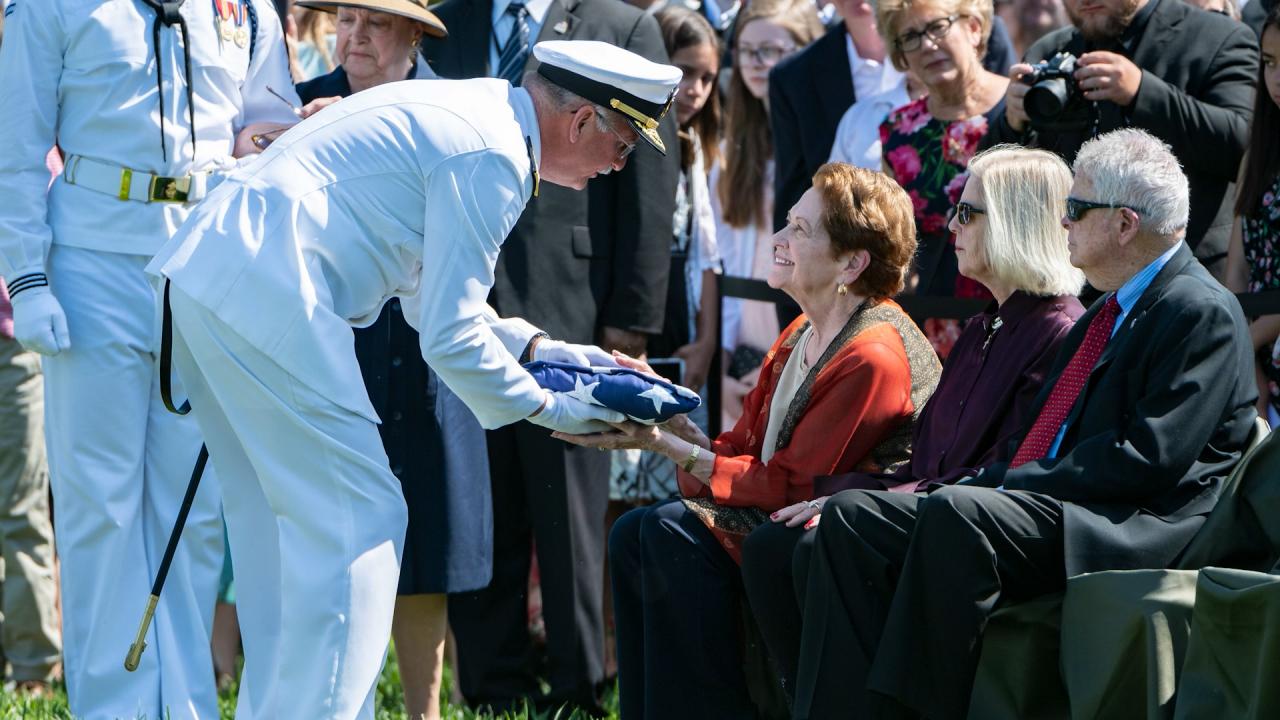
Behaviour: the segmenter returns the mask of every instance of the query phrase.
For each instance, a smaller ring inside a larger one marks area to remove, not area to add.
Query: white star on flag
[[[653,401],[655,408],[655,412],[661,413],[663,403],[677,404],[677,400],[666,388],[655,384],[648,390],[638,394],[639,397],[643,397]]]
[[[575,376],[575,389],[564,393],[565,394],[587,404],[594,405],[601,405],[594,397],[593,391],[601,383],[595,382],[584,386],[581,376]]]

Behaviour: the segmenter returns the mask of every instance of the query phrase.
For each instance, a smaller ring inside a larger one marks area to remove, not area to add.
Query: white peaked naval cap
[[[597,41],[543,41],[534,46],[533,55],[539,62],[537,72],[552,82],[592,102],[613,110],[624,116],[646,142],[665,155],[666,149],[656,129],[670,108],[683,72],[677,67],[653,62],[641,56],[608,43]]]

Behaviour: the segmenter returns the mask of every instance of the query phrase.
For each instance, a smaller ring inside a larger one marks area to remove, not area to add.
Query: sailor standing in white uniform
[[[295,121],[289,107],[266,91],[268,85],[293,98],[280,24],[270,2],[256,0],[14,0],[8,9],[0,67],[0,103],[6,119],[5,148],[0,154],[0,181],[7,198],[0,206],[0,273],[11,283],[17,339],[44,356],[46,429],[61,567],[66,679],[72,714],[79,718],[217,718],[217,706],[209,648],[211,616],[222,559],[217,483],[198,495],[147,642],[151,648],[135,673],[126,673],[121,662],[187,484],[200,442],[195,422],[166,412],[157,396],[156,307],[144,266],[202,198],[211,173],[230,165],[237,132],[251,123]],[[64,153],[66,169],[49,190],[45,156],[56,141]]]
[[[372,718],[374,690],[389,636],[406,518],[399,484],[388,466],[354,353],[351,326],[373,321],[388,298],[400,296],[405,318],[419,331],[422,356],[488,429],[527,419],[569,433],[597,432],[620,414],[541,389],[517,362],[518,357],[613,365],[601,349],[553,341],[522,319],[499,320],[486,303],[502,242],[543,180],[581,189],[594,174],[620,168],[640,138],[662,150],[656,130],[682,73],[603,42],[546,42],[532,50],[540,64],[519,89],[501,80],[407,81],[382,85],[339,102],[286,132],[253,164],[230,175],[158,254],[149,269],[168,277],[175,337],[174,361],[221,477],[246,654],[240,718]]]

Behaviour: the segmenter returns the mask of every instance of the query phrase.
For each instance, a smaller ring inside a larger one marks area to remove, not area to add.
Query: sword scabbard
[[[130,647],[124,663],[125,669],[131,672],[136,670],[140,662],[141,656],[146,647],[145,636],[153,617],[159,599],[159,595],[151,594],[149,598],[134,642]]]

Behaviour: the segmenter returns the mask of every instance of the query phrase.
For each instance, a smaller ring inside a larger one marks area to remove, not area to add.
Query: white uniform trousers
[[[65,672],[71,712],[81,720],[147,719],[200,720],[219,717],[209,643],[213,607],[223,558],[218,485],[209,466],[167,579],[139,668],[133,674],[123,668],[201,443],[195,419],[168,413],[159,397],[157,298],[144,270],[148,257],[53,245],[48,258],[51,288],[67,314],[71,348],[45,360],[46,438],[54,504],[56,542],[61,561]]]
[[[375,690],[390,634],[407,513],[399,483],[391,472],[376,425],[306,387],[175,286],[171,290],[176,362],[211,454],[221,471],[224,509],[237,585],[237,601],[245,658],[237,717],[267,720],[373,718]]]

